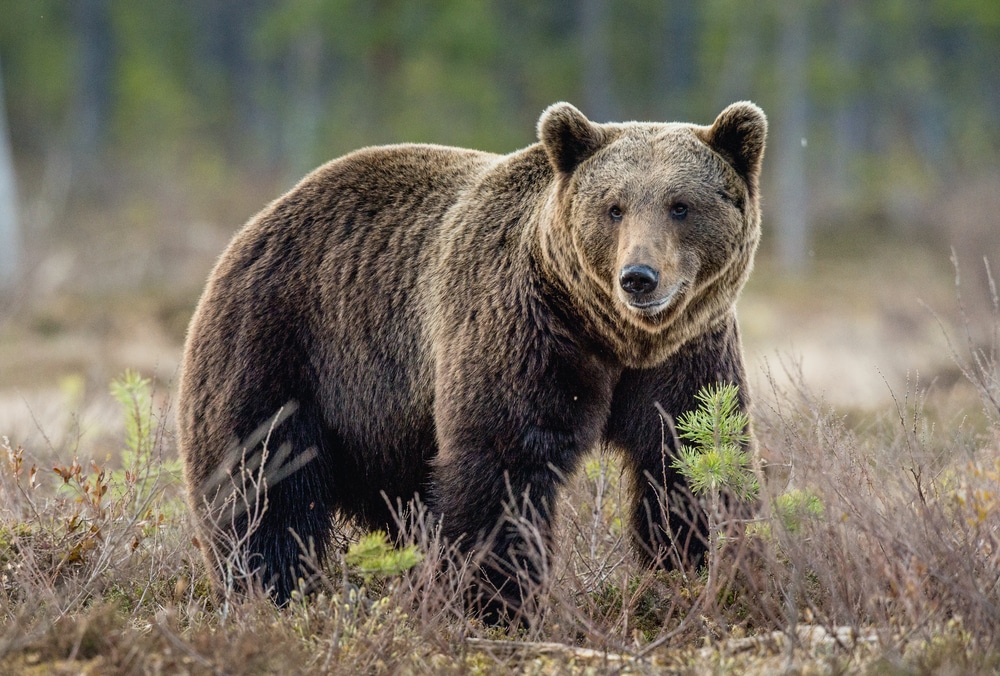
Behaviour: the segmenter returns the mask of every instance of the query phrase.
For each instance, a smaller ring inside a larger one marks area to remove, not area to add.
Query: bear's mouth
[[[680,293],[684,285],[683,282],[677,282],[665,292],[662,296],[644,299],[631,298],[626,301],[627,306],[645,315],[649,316],[656,315],[670,306],[672,302]]]

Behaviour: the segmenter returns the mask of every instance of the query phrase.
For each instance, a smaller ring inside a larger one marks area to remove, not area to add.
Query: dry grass
[[[538,561],[545,578],[532,613],[533,628],[507,632],[483,626],[465,614],[461,600],[471,567],[443,546],[427,514],[417,506],[406,514],[403,532],[425,557],[422,563],[399,575],[365,575],[345,558],[351,528],[325,565],[315,567],[318,592],[278,610],[259,594],[213,601],[183,502],[171,441],[155,422],[170,418],[169,408],[126,410],[139,424],[144,453],[129,452],[136,439],[114,439],[121,449],[93,449],[94,457],[66,462],[75,449],[60,442],[22,448],[3,443],[0,454],[0,673],[357,673],[578,672],[803,672],[976,673],[1000,669],[1000,342],[983,349],[956,340],[961,370],[980,396],[981,406],[947,418],[916,385],[896,395],[894,405],[880,414],[851,422],[811,395],[796,375],[770,379],[770,390],[756,393],[755,430],[770,463],[767,484],[758,517],[749,523],[730,520],[730,536],[703,571],[652,572],[641,568],[628,550],[621,477],[614,457],[593,457],[569,483],[560,502],[555,553]],[[529,538],[536,536],[530,514],[509,514]]]

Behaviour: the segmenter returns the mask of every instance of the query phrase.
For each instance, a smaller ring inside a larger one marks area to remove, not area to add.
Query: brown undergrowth
[[[554,553],[535,552],[543,575],[529,629],[505,630],[483,626],[465,613],[461,599],[473,566],[443,545],[431,518],[419,504],[404,512],[400,550],[418,553],[395,567],[379,564],[393,549],[377,538],[358,548],[359,534],[346,523],[329,562],[312,562],[314,591],[277,610],[261,593],[213,599],[191,530],[170,438],[162,431],[170,409],[154,409],[147,382],[131,374],[118,381],[116,396],[126,416],[125,436],[115,453],[67,459],[60,448],[22,448],[5,439],[0,454],[0,673],[334,673],[601,672],[806,672],[975,673],[1000,669],[1000,344],[956,347],[957,362],[983,404],[965,417],[945,418],[934,407],[933,391],[914,386],[896,396],[893,408],[864,420],[843,418],[792,377],[793,385],[756,393],[755,431],[768,463],[758,509],[751,520],[722,508],[714,550],[703,569],[650,572],[629,552],[622,478],[615,456],[590,457],[560,498]],[[531,542],[542,541],[529,512],[511,510],[509,517]]]

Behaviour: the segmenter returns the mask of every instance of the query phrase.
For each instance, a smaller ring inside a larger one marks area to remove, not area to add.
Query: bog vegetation
[[[687,447],[674,464],[688,477],[712,524],[709,556],[701,569],[654,573],[638,565],[624,543],[620,470],[613,456],[592,456],[561,498],[557,546],[551,559],[539,563],[545,577],[530,629],[505,630],[483,626],[464,612],[460,595],[470,569],[438,539],[432,521],[418,504],[404,516],[404,541],[390,543],[383,534],[346,530],[328,564],[314,567],[317,592],[295,595],[287,608],[277,609],[263,596],[212,598],[190,526],[177,463],[165,424],[172,412],[158,403],[150,381],[129,371],[110,385],[126,424],[117,452],[67,458],[65,449],[0,444],[0,672],[9,673],[66,671],[200,673],[475,673],[597,671],[640,673],[801,669],[840,672],[988,672],[1000,666],[1000,346],[997,331],[987,349],[956,349],[956,359],[982,405],[956,419],[942,419],[915,386],[895,397],[895,406],[863,424],[850,425],[798,382],[756,393],[753,428],[768,464],[758,487],[730,387],[706,390],[699,410],[676,421],[676,432]],[[510,514],[519,528],[532,529],[530,514]],[[752,515],[740,498],[757,498]]]

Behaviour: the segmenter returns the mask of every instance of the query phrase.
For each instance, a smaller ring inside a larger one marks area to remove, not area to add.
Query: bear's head
[[[748,275],[760,234],[759,177],[767,129],[764,113],[751,102],[729,105],[709,127],[686,124],[594,124],[569,103],[555,103],[539,119],[538,137],[555,174],[542,250],[562,279],[605,326],[601,332],[615,334],[616,349],[630,367],[656,363],[691,337],[710,328],[731,310]]]

